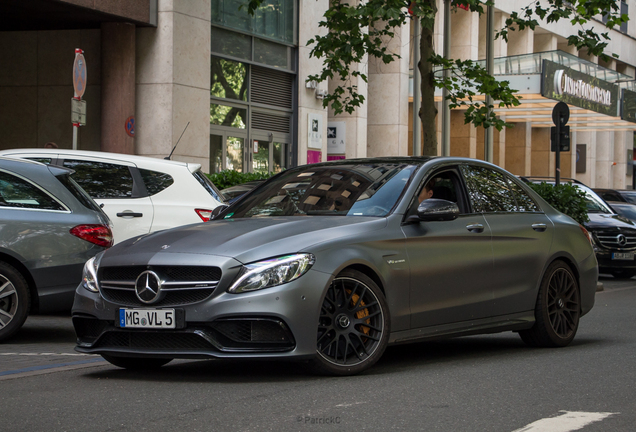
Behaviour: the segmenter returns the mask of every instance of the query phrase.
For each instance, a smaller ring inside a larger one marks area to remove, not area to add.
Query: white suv
[[[75,171],[72,176],[102,208],[112,221],[114,239],[117,243],[132,237],[182,225],[209,220],[212,210],[224,202],[221,194],[201,170],[200,164],[186,163],[148,157],[103,152],[56,149],[12,149],[0,151],[0,155],[28,159],[69,168]]]

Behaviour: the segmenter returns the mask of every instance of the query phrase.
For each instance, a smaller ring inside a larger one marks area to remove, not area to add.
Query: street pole
[[[448,90],[444,87],[443,91],[442,110],[442,156],[450,156],[450,129],[451,119],[450,102],[447,98],[449,94]],[[450,59],[450,54],[451,22],[450,13],[451,0],[444,0],[444,25],[443,48],[443,54],[445,59]],[[450,78],[450,70],[444,69],[443,74],[445,79]]]
[[[486,67],[488,74],[492,76],[494,72],[494,19],[495,15],[493,6],[487,6],[486,56]],[[485,152],[484,156],[485,160],[492,163],[494,159],[494,134],[493,125],[485,128],[484,134],[485,142],[484,148]],[[489,107],[493,105],[493,100],[491,95],[487,94],[485,100],[486,105]],[[492,112],[492,108],[488,108],[488,116],[490,116]]]
[[[422,123],[420,118],[421,92],[420,88],[421,80],[421,76],[419,68],[420,56],[420,18],[414,15],[413,18],[414,31],[413,42],[413,120],[413,156],[420,156],[422,153],[421,147],[422,127]]]

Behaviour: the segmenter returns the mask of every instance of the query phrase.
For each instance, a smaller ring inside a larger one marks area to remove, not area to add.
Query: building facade
[[[225,170],[277,172],[289,166],[333,159],[413,154],[412,78],[413,27],[408,22],[387,45],[400,59],[388,64],[372,59],[358,66],[370,79],[353,82],[367,102],[353,113],[336,115],[322,104],[322,97],[339,83],[307,83],[307,77],[320,71],[322,60],[310,57],[309,39],[327,31],[318,25],[329,4],[328,0],[269,0],[251,17],[238,0],[31,0],[4,0],[0,5],[0,54],[4,62],[0,70],[0,148],[39,147],[50,141],[65,149],[72,147],[71,99],[74,94],[72,70],[76,47],[83,50],[86,63],[86,125],[79,127],[77,148],[164,157],[173,152],[173,159],[200,163],[206,172]],[[571,150],[561,155],[561,177],[574,177],[593,187],[631,188],[635,122],[631,107],[636,105],[636,93],[632,94],[636,69],[636,0],[619,3],[632,20],[622,28],[609,31],[611,38],[607,52],[620,54],[608,64],[567,47],[567,36],[577,31],[564,22],[542,25],[533,31],[511,32],[509,41],[495,40],[496,76],[520,90],[522,105],[497,113],[515,126],[494,134],[494,162],[517,175],[554,176],[555,158],[550,149],[551,108],[561,99],[570,105]],[[451,57],[478,60],[485,58],[486,17],[454,7],[451,12]],[[451,112],[451,154],[484,159],[484,129],[464,124],[462,110]],[[576,99],[576,92],[564,98],[564,87],[549,89],[541,84],[557,75],[576,78],[576,82],[590,81],[592,88],[608,88],[614,104],[609,108]],[[495,26],[499,28],[509,14],[528,3],[520,0],[497,0]],[[438,0],[435,47],[443,47],[443,0]],[[600,20],[593,23],[599,32],[605,31]]]

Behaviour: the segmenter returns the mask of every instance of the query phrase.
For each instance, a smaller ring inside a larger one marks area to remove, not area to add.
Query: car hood
[[[625,218],[621,216],[614,214],[588,213],[589,221],[584,224],[587,229],[597,230],[604,229],[613,228],[636,229],[636,224]]]
[[[235,219],[221,220],[195,224],[159,232],[125,241],[108,250],[101,262],[113,265],[117,262],[142,263],[159,254],[171,254],[180,253],[214,255],[233,258],[242,263],[246,263],[269,257],[291,253],[307,251],[310,246],[320,243],[349,236],[357,236],[383,228],[387,223],[386,218],[323,216],[299,216],[295,217],[278,217]]]

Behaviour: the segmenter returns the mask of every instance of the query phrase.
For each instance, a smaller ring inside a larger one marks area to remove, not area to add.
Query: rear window
[[[94,202],[91,198],[77,183],[69,174],[64,174],[56,177],[62,184],[83,206],[87,208],[98,212],[102,212],[101,208]]]
[[[193,173],[193,175],[206,190],[210,195],[220,202],[225,202],[225,200],[220,192],[216,187],[202,171],[198,170]]]
[[[50,195],[35,185],[22,178],[13,175],[6,172],[0,171],[0,207],[19,208],[42,210],[47,210],[66,211],[67,209],[63,205]]]
[[[174,179],[169,174],[143,169],[139,169],[139,171],[146,187],[147,192],[151,196],[156,194],[164,190],[170,186],[174,183]]]

